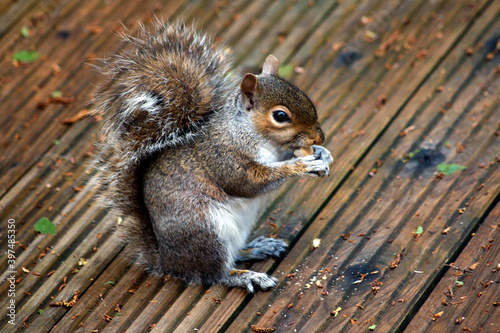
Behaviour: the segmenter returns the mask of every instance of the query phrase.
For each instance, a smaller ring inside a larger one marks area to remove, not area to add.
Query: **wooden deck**
[[[1,332],[253,332],[368,332],[500,332],[500,1],[488,0],[355,0],[349,1],[303,0],[270,2],[266,0],[127,1],[115,0],[6,0],[0,2],[0,132],[0,242],[1,246],[0,325]],[[134,34],[140,21],[149,24],[154,14],[160,18],[193,22],[228,43],[238,68],[256,69],[271,52],[282,62],[283,74],[307,92],[316,104],[327,139],[325,145],[336,159],[329,179],[300,180],[286,184],[270,200],[251,236],[270,235],[290,241],[290,250],[286,258],[253,264],[250,268],[272,274],[281,281],[275,290],[249,295],[244,290],[184,284],[180,281],[147,275],[124,259],[123,248],[111,236],[117,219],[95,205],[92,188],[87,187],[89,162],[98,127],[97,119],[70,119],[91,106],[92,93],[102,78],[91,66],[94,58],[107,56],[123,47],[116,33],[126,27]],[[7,260],[8,222],[13,220],[16,228],[15,327],[7,322],[7,307],[10,303]],[[57,225],[55,236],[36,233],[33,225],[44,216]],[[41,57],[27,64],[11,60],[21,50],[38,51]],[[70,301],[77,290],[82,294],[72,308],[48,306],[52,301]],[[457,164],[467,168],[447,175],[438,171],[438,164]],[[311,247],[315,238],[322,239],[318,248]]]

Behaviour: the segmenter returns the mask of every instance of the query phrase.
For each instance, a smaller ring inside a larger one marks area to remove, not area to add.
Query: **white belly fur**
[[[235,198],[227,202],[211,206],[209,214],[212,222],[215,227],[222,242],[227,246],[229,258],[228,265],[231,270],[238,252],[245,244],[256,219],[262,199],[261,197],[249,199],[245,198]]]

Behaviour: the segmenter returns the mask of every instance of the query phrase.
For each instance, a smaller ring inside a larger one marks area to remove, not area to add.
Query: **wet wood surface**
[[[499,332],[500,229],[500,2],[491,0],[435,1],[414,0],[294,1],[101,1],[5,1],[0,4],[0,113],[2,117],[0,143],[0,243],[2,247],[0,297],[0,330],[7,332],[225,332],[273,331],[278,332],[457,332]],[[225,42],[239,72],[257,70],[270,52],[281,61],[281,74],[305,91],[317,105],[328,148],[335,159],[329,179],[299,180],[285,184],[270,198],[251,235],[283,238],[290,243],[289,253],[281,259],[255,263],[246,267],[271,274],[279,279],[278,288],[250,296],[243,290],[216,286],[186,285],[180,280],[148,275],[129,263],[123,254],[124,246],[111,235],[118,219],[96,205],[93,199],[95,192],[87,183],[91,174],[88,165],[96,144],[99,119],[80,117],[92,108],[92,94],[102,77],[91,65],[123,47],[118,32],[137,33],[140,21],[149,26],[154,17],[191,22]],[[16,220],[15,326],[6,321],[9,285],[8,253],[8,219]],[[45,217],[56,223],[56,236],[36,233],[33,224]],[[12,60],[21,51],[37,51],[38,59],[25,63]],[[70,301],[77,291],[81,293],[73,307],[49,307],[49,302]],[[447,174],[442,165],[460,165],[463,169]],[[322,240],[318,248],[311,247],[314,239]],[[63,98],[54,102],[54,91]]]

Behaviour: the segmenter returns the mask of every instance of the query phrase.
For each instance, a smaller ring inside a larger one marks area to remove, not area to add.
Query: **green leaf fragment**
[[[456,164],[448,164],[442,163],[437,166],[437,171],[446,175],[450,175],[458,171],[466,169],[468,167]]]
[[[57,90],[52,92],[51,91],[50,96],[51,98],[55,98],[62,97],[63,95],[61,91]]]
[[[407,157],[410,159],[412,158],[421,151],[421,149],[417,149],[411,152],[407,153]]]
[[[38,59],[40,56],[40,54],[36,51],[31,51],[23,50],[16,53],[12,56],[12,60],[14,60],[18,61],[22,63],[26,63],[31,62]]]
[[[30,32],[29,31],[28,27],[26,26],[22,26],[20,33],[23,38],[27,38],[28,37]]]
[[[104,285],[108,284],[115,285],[115,281],[113,280],[109,280],[105,282]]]
[[[122,313],[118,312],[114,314],[116,315],[114,316],[122,316]]]
[[[377,325],[372,325],[367,328],[371,331],[374,331],[376,329]]]
[[[419,235],[423,234],[423,230],[424,231],[422,226],[418,226],[415,234],[418,235]]]
[[[60,140],[56,140],[58,139],[54,140],[54,145],[59,145],[60,144]]]
[[[464,282],[462,281],[456,281],[456,285],[459,286],[463,286],[464,284]]]
[[[44,310],[42,309],[38,309],[38,313],[41,314],[42,314]]]
[[[44,217],[39,220],[38,221],[34,226],[35,231],[39,232],[43,234],[49,234],[56,235],[56,227],[54,223],[52,222],[47,218]]]
[[[288,79],[292,75],[294,68],[293,64],[287,64],[289,65],[279,66],[278,73],[279,76],[285,79]]]

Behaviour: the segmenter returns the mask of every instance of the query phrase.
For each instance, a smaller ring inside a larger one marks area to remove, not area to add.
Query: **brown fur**
[[[226,212],[237,199],[254,198],[272,190],[288,179],[304,176],[318,176],[317,170],[328,170],[329,158],[285,160],[284,156],[301,147],[321,144],[324,140],[313,104],[299,89],[278,77],[278,60],[270,55],[261,75],[246,74],[240,83],[228,78],[224,51],[213,46],[211,39],[183,25],[160,24],[151,36],[146,30],[140,38],[126,37],[134,48],[110,59],[104,71],[110,78],[98,95],[98,112],[104,116],[103,135],[105,139],[95,163],[100,176],[95,179],[103,186],[102,201],[119,215],[125,217],[121,228],[137,259],[147,270],[159,274],[170,274],[190,282],[219,283],[254,290],[254,284],[264,289],[274,286],[275,280],[265,274],[247,271],[236,274],[231,269],[235,260],[230,243],[240,241],[237,235],[224,233],[218,223],[232,223],[232,221],[214,221],[214,212],[227,219]],[[274,240],[258,242],[259,248],[249,251],[259,258],[281,255],[286,244]],[[290,121],[278,122],[273,118],[273,112],[282,108],[290,115]],[[235,236],[236,240],[223,238]]]
[[[134,247],[138,247],[139,260],[148,267],[159,267],[154,255],[142,255],[141,253],[158,253],[156,240],[149,219],[149,213],[143,202],[142,183],[145,162],[148,158],[166,147],[183,144],[199,133],[199,128],[209,115],[222,107],[225,101],[228,87],[226,58],[221,48],[213,48],[210,39],[183,25],[158,24],[156,32],[152,34],[144,28],[140,37],[123,36],[134,48],[105,61],[101,69],[110,78],[97,90],[96,97],[98,102],[96,110],[104,119],[103,134],[106,141],[101,147],[100,153],[95,160],[94,165],[100,172],[95,180],[102,188],[101,203],[113,209],[117,215],[125,217],[122,229],[128,240],[134,240]],[[154,107],[159,110],[158,115],[148,111],[148,106],[145,102],[143,108],[139,102],[127,115],[125,112],[133,100],[142,95],[149,96],[155,103]]]

